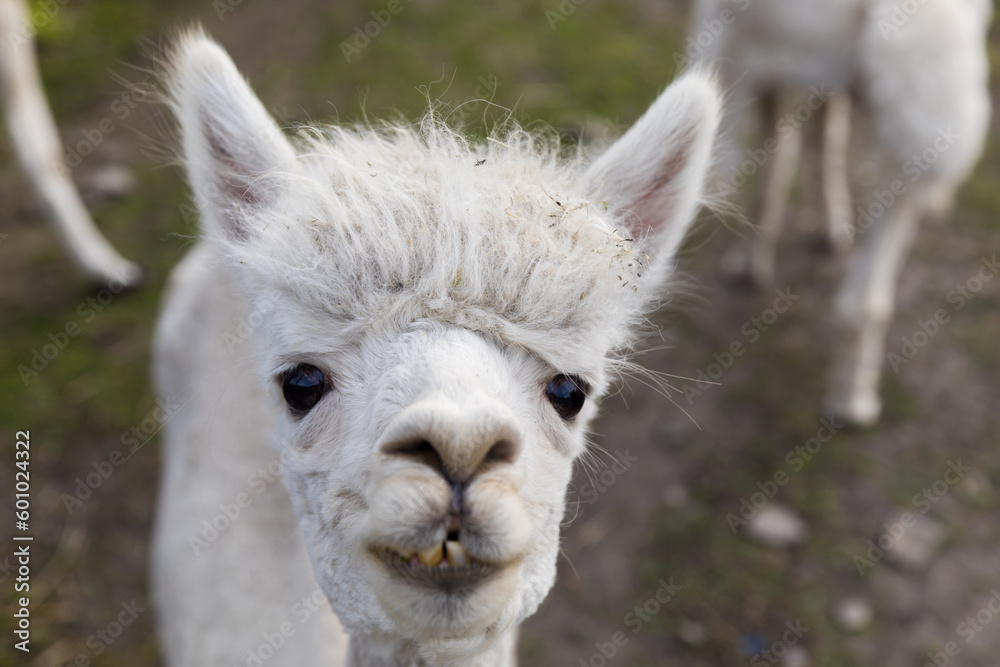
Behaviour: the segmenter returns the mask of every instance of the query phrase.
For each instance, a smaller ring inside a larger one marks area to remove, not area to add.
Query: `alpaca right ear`
[[[295,151],[237,69],[225,50],[198,30],[181,36],[170,59],[172,71],[168,81],[171,103],[182,133],[184,155],[190,183],[207,232],[220,234],[228,240],[245,240],[254,236],[253,213],[274,204],[280,189],[279,179],[295,170]]]
[[[684,75],[667,88],[639,120],[594,163],[587,172],[587,187],[591,197],[604,202],[632,237],[641,240],[643,251],[650,255],[652,268],[650,280],[659,281],[672,260],[702,201],[704,186],[721,115],[721,94],[713,77],[699,72]]]

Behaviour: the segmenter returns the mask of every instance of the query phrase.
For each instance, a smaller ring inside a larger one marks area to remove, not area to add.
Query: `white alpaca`
[[[740,116],[754,97],[761,101],[761,140],[769,138],[759,181],[760,193],[752,214],[758,225],[757,236],[747,249],[736,249],[725,256],[724,267],[757,283],[768,283],[773,279],[775,246],[785,215],[785,205],[801,148],[801,124],[787,121],[786,112],[800,112],[799,121],[823,101],[822,196],[829,241],[834,248],[845,249],[860,235],[860,247],[852,254],[836,305],[839,333],[826,407],[856,424],[872,424],[882,411],[878,391],[887,330],[894,310],[895,285],[920,219],[928,214],[942,215],[982,152],[990,111],[985,35],[992,11],[988,0],[926,0],[909,4],[886,0],[698,0],[693,36],[718,28],[701,58],[720,67],[731,90],[729,130],[738,136]],[[861,202],[865,217],[852,210],[846,163],[854,103],[871,118],[875,150],[880,154],[880,181],[870,195],[880,194],[877,203]],[[738,146],[730,145],[723,179],[733,186],[741,183],[740,169],[752,166]],[[782,98],[791,89],[812,91]]]
[[[71,178],[62,154],[62,146],[41,83],[35,54],[34,29],[30,23],[27,3],[23,0],[0,0],[0,96],[3,100],[7,126],[19,160],[46,209],[60,240],[77,265],[88,277],[103,284],[114,283],[127,286],[136,283],[142,276],[138,266],[122,258],[95,226]]]
[[[279,130],[221,48],[198,32],[183,36],[169,59],[171,100],[183,134],[184,156],[207,238],[176,269],[157,334],[155,372],[159,393],[181,407],[165,424],[165,470],[155,533],[153,580],[161,637],[169,666],[270,665],[515,665],[516,627],[541,604],[553,583],[567,486],[574,460],[585,450],[586,428],[643,315],[658,302],[674,254],[698,206],[719,115],[719,95],[711,79],[692,73],[675,82],[625,136],[589,166],[584,156],[562,159],[553,143],[515,129],[473,146],[429,116],[417,127],[305,130],[291,143]],[[259,474],[279,454],[283,483],[264,484]],[[235,334],[241,323],[253,328],[253,345]]]

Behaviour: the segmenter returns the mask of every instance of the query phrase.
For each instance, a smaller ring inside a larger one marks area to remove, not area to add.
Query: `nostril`
[[[407,456],[420,456],[427,455],[432,453],[436,455],[436,451],[431,443],[425,439],[415,439],[409,440],[393,442],[386,444],[383,449],[387,454],[397,454]]]
[[[507,440],[502,440],[495,443],[488,451],[484,458],[484,462],[491,463],[512,463],[516,459],[518,447],[513,443]]]
[[[443,462],[436,448],[427,439],[416,439],[410,440],[394,442],[384,445],[383,450],[386,454],[404,457],[422,463],[439,470],[444,470]]]

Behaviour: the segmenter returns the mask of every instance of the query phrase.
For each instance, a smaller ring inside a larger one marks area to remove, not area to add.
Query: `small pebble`
[[[763,508],[750,519],[746,527],[748,536],[758,542],[767,546],[778,548],[793,546],[801,544],[805,541],[807,534],[807,527],[804,521],[793,511],[779,504],[772,502]]]
[[[808,652],[802,646],[794,646],[789,647],[781,663],[783,667],[808,667],[811,663],[811,658]]]
[[[914,522],[908,526],[902,526],[897,518],[895,523],[890,523],[891,527],[903,527],[902,531],[886,551],[886,558],[896,564],[912,570],[922,570],[927,568],[936,556],[947,535],[945,527],[939,522],[924,515],[911,513],[914,517]]]
[[[86,199],[92,200],[121,198],[133,192],[137,185],[137,180],[131,169],[119,164],[106,164],[85,170],[79,177],[81,191]]]
[[[869,626],[873,617],[873,611],[871,605],[865,600],[861,598],[849,598],[839,602],[834,609],[834,618],[844,632],[854,633],[861,632]]]
[[[707,630],[704,625],[696,621],[686,620],[681,625],[678,630],[678,637],[682,642],[695,647],[703,645],[707,639]]]
[[[985,503],[991,501],[993,489],[989,477],[977,470],[972,470],[960,483],[959,488],[963,496],[971,501]]]

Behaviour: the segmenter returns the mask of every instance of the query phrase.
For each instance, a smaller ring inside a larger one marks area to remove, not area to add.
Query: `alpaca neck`
[[[384,635],[366,635],[362,636],[352,636],[349,645],[346,667],[437,667],[421,658],[415,641]],[[492,647],[473,662],[464,662],[465,667],[517,667],[517,634],[516,630],[507,633]]]

